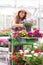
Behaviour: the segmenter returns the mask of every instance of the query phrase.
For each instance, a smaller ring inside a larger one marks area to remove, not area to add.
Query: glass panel
[[[39,0],[22,0],[24,1],[20,0],[17,0],[16,5],[18,7],[22,6],[27,7],[31,6],[34,7],[38,7]]]
[[[14,6],[15,4],[15,0],[0,0],[0,6]]]

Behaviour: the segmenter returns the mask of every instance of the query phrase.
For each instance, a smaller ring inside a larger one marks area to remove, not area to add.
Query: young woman
[[[18,13],[14,20],[13,25],[14,31],[17,31],[15,32],[25,30],[25,28],[22,22],[25,18],[26,20],[27,12],[25,10],[22,10],[18,11]],[[24,46],[15,46],[15,51],[17,51],[24,48],[22,47]]]

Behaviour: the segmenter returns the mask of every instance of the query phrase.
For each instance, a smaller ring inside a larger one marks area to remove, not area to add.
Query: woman
[[[24,30],[25,32],[26,30],[22,22],[25,18],[26,20],[27,12],[24,10],[20,10],[15,18],[13,23],[13,27],[15,32],[22,31]],[[24,48],[22,47],[24,46],[16,46],[15,49],[17,51]]]

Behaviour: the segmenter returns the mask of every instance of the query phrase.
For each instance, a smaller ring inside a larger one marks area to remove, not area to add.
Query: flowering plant
[[[23,60],[23,58],[24,54],[22,52],[22,54],[14,52],[13,51],[13,55],[12,53],[13,57],[12,60],[18,64],[21,63],[25,62]]]
[[[43,37],[43,36],[42,32],[41,34],[39,30],[35,30],[34,32],[28,32],[28,37]]]
[[[40,50],[34,50],[34,52],[33,54],[31,50],[31,53],[25,54],[22,53],[22,54],[14,52],[13,51],[13,56],[12,60],[18,64],[20,64],[21,65],[24,61],[26,65],[37,65],[35,64],[39,65],[43,65],[43,59],[42,55],[39,55],[39,54],[36,56],[35,57],[34,53],[40,53]],[[24,65],[24,64],[23,63],[23,65]]]
[[[19,32],[20,36],[23,37],[27,37],[27,32],[21,32],[23,31]]]
[[[5,29],[7,30],[1,30],[0,35],[1,36],[8,36],[11,31],[12,30],[7,29],[9,30]]]
[[[13,35],[13,37],[17,40],[15,41],[20,41],[20,36],[19,32],[15,32]]]
[[[35,21],[36,20],[30,19],[32,20],[23,20],[24,26],[33,26]]]
[[[32,32],[33,31],[27,32],[18,32],[14,33],[14,37],[16,40],[17,41],[21,42],[21,37],[22,39],[25,38],[23,39],[27,41],[28,39],[28,42],[31,38],[32,41],[36,40],[34,41],[38,41],[38,38],[42,38],[43,36],[43,34],[39,32],[41,31],[39,30],[35,30]]]
[[[5,47],[9,47],[8,46],[9,41],[7,39],[4,39],[0,40],[0,46],[3,47],[1,46]]]

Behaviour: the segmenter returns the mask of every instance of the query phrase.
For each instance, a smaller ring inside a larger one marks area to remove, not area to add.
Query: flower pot
[[[29,31],[31,31],[31,26],[25,26],[26,28],[27,33]]]

